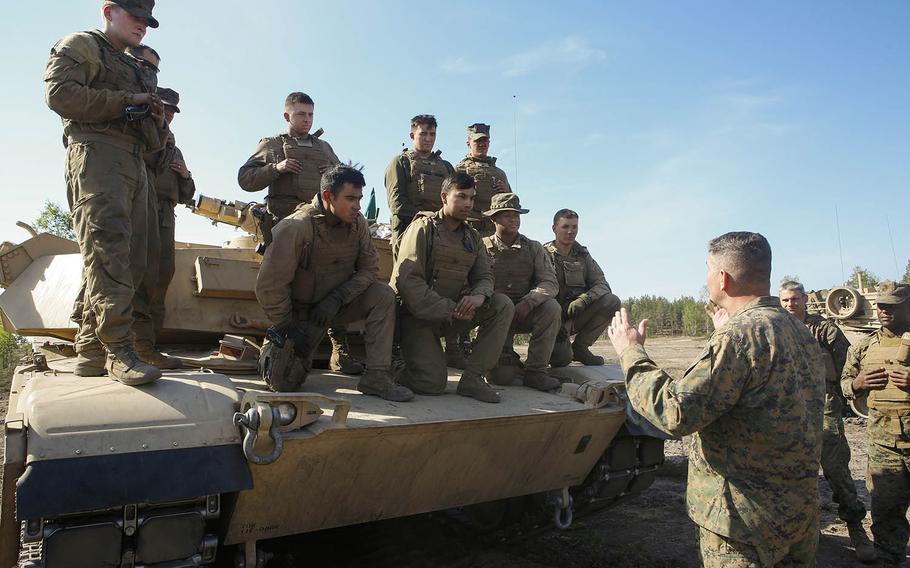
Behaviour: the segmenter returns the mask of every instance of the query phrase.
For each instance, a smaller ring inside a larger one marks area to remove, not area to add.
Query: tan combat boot
[[[479,374],[469,371],[465,371],[462,375],[457,387],[456,393],[462,396],[470,397],[483,402],[492,403],[500,403],[500,394],[491,387]]]
[[[357,390],[364,394],[378,396],[386,400],[397,402],[404,402],[409,401],[414,398],[414,393],[407,387],[397,384],[392,379],[391,372],[386,370],[376,370],[368,369],[360,379],[357,386]]]
[[[105,375],[107,371],[105,367],[107,358],[104,349],[92,349],[78,353],[75,360],[74,375],[82,377],[92,377]]]
[[[139,351],[138,354],[141,359],[146,363],[160,369],[178,369],[182,367],[182,363],[179,358],[168,356],[155,349],[148,351]]]
[[[106,366],[110,378],[130,386],[136,386],[152,382],[161,377],[161,371],[157,368],[144,363],[130,346],[109,351]]]
[[[581,346],[574,343],[572,344],[573,359],[580,362],[584,365],[598,366],[604,364],[604,359],[601,357],[593,354],[590,350],[588,346]]]
[[[862,563],[871,563],[877,561],[877,555],[873,545],[866,533],[861,521],[846,524],[851,542],[855,550],[856,558]]]
[[[561,386],[561,382],[557,379],[549,375],[546,371],[540,370],[529,370],[525,369],[523,383],[527,387],[542,391],[549,391],[557,389]]]

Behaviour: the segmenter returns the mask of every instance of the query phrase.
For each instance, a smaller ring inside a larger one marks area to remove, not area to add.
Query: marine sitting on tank
[[[601,268],[585,247],[576,241],[580,216],[574,211],[562,208],[554,216],[552,229],[556,238],[544,246],[552,255],[559,285],[557,299],[563,310],[562,325],[549,363],[554,367],[568,365],[573,359],[585,365],[604,365],[604,359],[592,353],[590,348],[608,326],[614,314],[621,306],[621,300],[613,294]],[[575,336],[574,342],[570,346],[569,337]]]
[[[910,286],[898,285],[893,282],[883,282],[877,289],[877,313],[881,326],[876,332],[852,346],[849,350],[841,381],[842,392],[850,400],[865,398],[868,409],[868,430],[869,438],[867,484],[871,497],[872,532],[875,549],[883,566],[899,566],[905,559],[910,530],[907,519],[908,506],[910,502],[910,432],[907,427],[910,416]]]
[[[321,192],[311,203],[303,204],[273,228],[273,242],[265,251],[256,284],[256,297],[273,325],[262,351],[260,366],[267,384],[275,391],[298,391],[309,373],[313,355],[329,326],[365,320],[366,370],[356,386],[359,391],[394,401],[408,401],[414,396],[410,390],[393,382],[391,372],[391,358],[395,319],[395,296],[388,284],[377,281],[379,269],[378,258],[365,218],[360,213],[364,177],[357,169],[338,164],[322,176]]]
[[[487,237],[495,233],[495,228],[491,220],[484,216],[483,212],[489,208],[494,194],[512,192],[505,172],[496,165],[496,158],[488,155],[490,144],[490,126],[482,123],[476,123],[467,127],[468,135],[467,145],[469,149],[468,155],[455,165],[455,169],[469,174],[474,178],[477,192],[475,199],[474,212],[469,222],[483,237]]]
[[[445,392],[448,374],[446,362],[439,338],[467,331],[479,326],[476,342],[457,387],[458,394],[491,403],[500,402],[500,396],[484,379],[484,375],[495,366],[513,318],[514,307],[511,300],[503,294],[494,293],[493,275],[479,234],[465,222],[472,209],[475,192],[473,178],[463,172],[457,172],[444,179],[441,196],[442,207],[439,211],[419,213],[405,232],[393,269],[392,283],[403,305],[400,315],[401,352],[406,366],[398,380],[418,394],[440,395]]]
[[[491,207],[482,214],[493,221],[495,234],[482,238],[489,257],[494,276],[494,290],[507,296],[515,304],[512,324],[503,346],[498,365],[490,372],[490,382],[497,385],[510,386],[522,385],[544,391],[553,390],[560,386],[560,381],[547,373],[548,364],[560,324],[561,309],[555,298],[559,288],[551,257],[541,244],[520,233],[521,216],[530,211],[521,207],[519,197],[513,193],[499,193],[492,196]],[[513,347],[515,333],[529,333],[530,337],[526,361],[523,366]]]

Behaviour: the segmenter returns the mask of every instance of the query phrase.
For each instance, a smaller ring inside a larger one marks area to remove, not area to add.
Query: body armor
[[[456,243],[453,239],[441,239],[440,234],[446,228],[439,226],[443,223],[442,219],[431,218],[430,222],[433,233],[432,252],[432,269],[426,272],[431,275],[430,287],[439,295],[457,302],[469,287],[469,275],[479,251],[475,246],[475,242],[471,237],[470,228],[465,225],[462,229],[462,239]]]
[[[493,236],[484,238],[484,244],[490,257],[494,280],[495,292],[506,294],[515,304],[529,293],[533,285],[534,267],[534,256],[528,239],[520,234],[517,243],[521,247],[509,247],[499,248],[496,244]]]
[[[307,224],[312,232],[312,237],[298,264],[293,283],[293,303],[308,305],[317,303],[333,290],[348,280],[355,271],[360,248],[358,235],[352,226],[343,223],[330,227],[321,217],[315,217],[318,213],[315,206],[307,205],[294,213],[291,218]]]
[[[295,159],[301,164],[303,171],[298,174],[286,174],[280,177],[270,188],[269,196],[278,195],[297,198],[298,202],[305,203],[310,202],[320,189],[321,176],[320,169],[332,165],[331,161],[315,137],[297,138],[285,135],[282,137],[282,150],[286,159]]]
[[[422,157],[412,150],[405,150],[405,154],[410,162],[410,181],[407,187],[407,195],[418,211],[438,211],[442,206],[441,198],[442,184],[450,172],[445,161],[440,158],[440,152],[435,152],[427,157]]]
[[[866,352],[862,360],[862,366],[864,371],[882,368],[887,370],[908,369],[908,366],[897,361],[901,341],[901,337],[879,337],[879,344],[873,344]],[[910,408],[910,393],[896,387],[890,380],[884,389],[869,391],[868,406],[875,409],[892,408],[899,406],[905,406]]]

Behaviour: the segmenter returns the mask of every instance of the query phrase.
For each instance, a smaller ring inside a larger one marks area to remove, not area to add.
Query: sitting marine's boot
[[[447,367],[459,369],[465,369],[467,361],[463,348],[459,341],[452,340],[451,345],[447,339],[445,347],[445,354]]]
[[[863,563],[871,563],[877,561],[877,556],[874,547],[860,521],[851,523],[847,524],[848,531],[851,542],[855,550],[857,560]]]
[[[161,377],[161,371],[157,368],[143,362],[131,347],[123,347],[110,351],[107,357],[106,367],[110,378],[130,386],[135,386],[150,383]]]
[[[588,346],[582,346],[572,343],[573,360],[581,362],[584,365],[588,365],[595,366],[604,365],[604,360],[602,357],[592,354]]]
[[[404,402],[409,401],[414,398],[414,393],[408,388],[393,382],[391,372],[386,370],[375,370],[367,369],[360,379],[357,386],[357,390],[364,394],[378,396],[386,400],[397,402]]]
[[[567,340],[563,341],[557,341],[554,345],[550,359],[550,367],[562,367],[567,366],[572,362],[573,354],[571,343]]]
[[[140,351],[137,353],[142,360],[149,365],[162,369],[178,369],[182,367],[182,363],[180,359],[166,355],[155,349],[148,351]]]
[[[524,384],[522,378],[524,373],[523,366],[519,357],[511,348],[507,351],[503,351],[500,356],[496,367],[491,370],[488,375],[489,382],[498,386],[521,386]]]
[[[87,377],[104,376],[107,372],[105,367],[107,358],[103,348],[88,350],[78,353],[75,360],[74,373],[76,376]]]
[[[465,371],[462,375],[455,392],[459,395],[473,398],[480,401],[490,403],[500,403],[500,395],[485,381],[481,375],[470,371]]]
[[[549,375],[546,371],[540,370],[529,370],[525,369],[523,383],[523,385],[541,391],[548,391],[556,389],[561,386],[561,382],[557,379]]]
[[[344,335],[344,332],[330,332],[330,337],[333,348],[329,363],[330,370],[348,375],[361,375],[364,371],[364,366],[351,355],[348,349],[347,339]]]

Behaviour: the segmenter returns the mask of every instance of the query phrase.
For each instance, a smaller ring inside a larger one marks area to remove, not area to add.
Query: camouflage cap
[[[506,211],[514,211],[520,214],[527,214],[529,210],[521,208],[519,197],[513,193],[497,193],[492,196],[491,208],[483,213],[484,216],[490,217],[498,213]]]
[[[486,124],[480,123],[476,123],[466,127],[469,134],[469,140],[477,140],[485,137],[490,138],[490,126]]]
[[[151,28],[159,28],[159,22],[151,15],[155,4],[155,0],[108,0],[119,6],[135,17],[145,19]]]
[[[910,299],[910,286],[896,283],[892,281],[883,281],[876,288],[878,295],[876,301],[877,304],[882,304],[893,305],[900,304]]]
[[[172,107],[177,113],[181,112],[178,106],[179,102],[179,93],[169,88],[157,87],[156,92],[160,97],[165,106]]]

